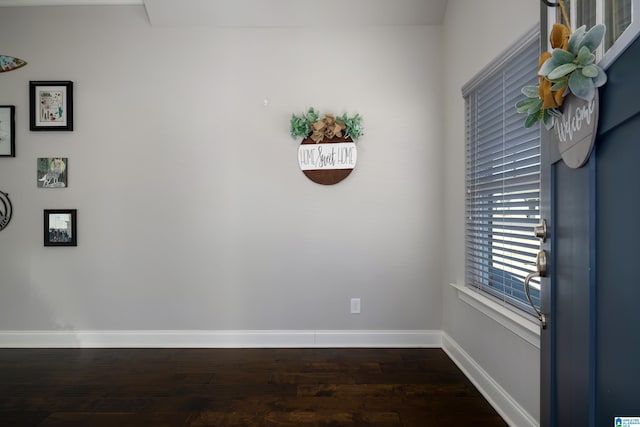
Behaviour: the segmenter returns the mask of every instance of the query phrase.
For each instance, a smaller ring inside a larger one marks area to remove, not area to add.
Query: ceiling
[[[101,5],[144,5],[152,26],[209,26],[232,27],[274,27],[388,25],[440,25],[443,20],[448,0],[260,0],[0,0],[0,7],[19,6]]]

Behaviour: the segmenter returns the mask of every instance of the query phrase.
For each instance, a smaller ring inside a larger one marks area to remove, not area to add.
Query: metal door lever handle
[[[530,304],[536,313],[539,319],[542,329],[546,329],[546,316],[540,312],[534,304],[531,297],[530,292],[530,280],[535,277],[545,277],[547,272],[547,258],[545,250],[540,250],[537,255],[536,260],[536,267],[537,271],[528,274],[525,279],[524,284],[525,292]]]
[[[534,304],[531,297],[530,292],[530,287],[529,283],[532,278],[537,277],[544,277],[538,272],[532,272],[527,275],[524,282],[525,292],[530,304],[536,313],[540,322],[542,329],[546,329],[546,316],[540,312]]]

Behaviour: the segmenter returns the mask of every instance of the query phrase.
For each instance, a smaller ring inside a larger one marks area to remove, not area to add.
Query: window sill
[[[487,297],[463,285],[455,284],[449,284],[457,290],[458,298],[497,322],[537,348],[540,349],[540,328],[537,322],[515,312],[499,304]]]

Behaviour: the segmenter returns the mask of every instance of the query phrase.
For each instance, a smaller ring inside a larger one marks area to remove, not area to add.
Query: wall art
[[[77,246],[77,209],[50,209],[44,211],[44,246]]]
[[[5,55],[0,55],[0,72],[5,72],[12,71],[27,65],[26,61],[13,57]]]
[[[528,114],[524,124],[525,128],[529,128],[541,120],[547,130],[554,129],[557,144],[565,164],[571,168],[578,168],[584,166],[588,160],[594,146],[597,127],[599,106],[598,99],[598,89],[607,82],[607,76],[604,70],[595,63],[597,58],[596,51],[604,39],[606,28],[601,24],[596,25],[587,31],[586,26],[582,26],[573,33],[561,1],[564,19],[567,24],[557,23],[553,25],[549,39],[553,51],[541,53],[539,61],[539,86],[524,86],[521,93],[526,96],[515,105],[518,112]]]
[[[2,231],[9,223],[12,217],[12,205],[7,193],[0,191],[0,231]]]
[[[332,185],[342,181],[350,174],[355,167],[357,159],[357,149],[354,141],[363,136],[362,118],[357,114],[349,118],[346,114],[336,117],[327,113],[322,119],[314,109],[310,108],[307,113],[300,116],[292,115],[290,131],[293,138],[299,137],[303,138],[298,150],[298,162],[301,169],[306,176],[315,183],[326,185]]]
[[[68,158],[56,157],[58,158],[37,158],[37,186],[40,188],[67,188],[68,166]]]
[[[0,157],[15,157],[15,106],[0,106]]]
[[[69,81],[30,81],[30,130],[35,131],[73,131],[73,82]]]

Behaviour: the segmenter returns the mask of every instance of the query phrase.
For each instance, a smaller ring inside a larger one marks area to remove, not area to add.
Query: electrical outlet
[[[360,314],[361,310],[361,302],[360,298],[352,298],[350,302],[350,310],[351,314]]]

